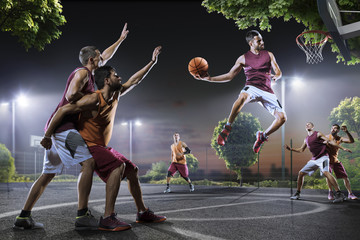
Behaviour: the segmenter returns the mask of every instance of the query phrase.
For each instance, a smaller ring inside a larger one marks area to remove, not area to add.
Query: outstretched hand
[[[155,48],[152,55],[152,62],[153,60],[155,64],[156,63],[158,58],[158,56],[161,52],[162,47],[160,46],[159,46]]]
[[[341,125],[341,130],[345,132],[347,132],[348,131],[346,126],[344,124],[342,127]]]
[[[353,152],[349,149],[345,148],[342,149],[347,152],[351,153]]]
[[[51,138],[47,137],[43,137],[43,138],[40,143],[44,148],[48,150],[50,149],[52,145],[52,141]]]
[[[202,73],[201,75],[197,73],[198,74],[193,75],[195,79],[200,80],[206,81],[210,81],[210,76],[208,72],[206,71],[207,72],[202,72]]]
[[[120,38],[121,41],[125,40],[129,32],[129,30],[127,30],[127,23],[125,23],[125,24],[122,31]]]
[[[286,149],[291,151],[291,149],[286,143],[283,147]]]

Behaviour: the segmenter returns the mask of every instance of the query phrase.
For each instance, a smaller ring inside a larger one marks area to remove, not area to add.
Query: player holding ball
[[[253,147],[254,152],[258,153],[263,143],[267,141],[268,137],[285,123],[286,119],[286,115],[281,105],[271,87],[271,80],[276,81],[281,78],[282,74],[273,54],[271,52],[264,50],[264,42],[260,33],[254,29],[246,33],[246,40],[249,44],[250,50],[238,58],[233,66],[228,73],[212,77],[208,73],[196,74],[192,74],[195,79],[219,83],[228,82],[238,75],[243,67],[246,78],[246,83],[239,96],[232,106],[232,109],[227,122],[217,139],[218,144],[222,146],[224,145],[232,128],[231,126],[237,116],[245,104],[252,102],[258,102],[272,114],[275,118],[274,122],[263,132],[259,130],[256,134],[256,141]],[[272,69],[275,74],[270,73]]]

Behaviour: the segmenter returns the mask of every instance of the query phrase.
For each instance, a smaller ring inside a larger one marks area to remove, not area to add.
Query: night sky
[[[63,1],[63,14],[67,21],[66,25],[61,27],[62,33],[60,39],[54,41],[41,52],[31,48],[28,52],[8,33],[0,32],[2,58],[0,68],[1,93],[0,102],[11,101],[20,91],[29,97],[27,108],[16,107],[16,151],[29,151],[30,135],[43,135],[43,128],[46,121],[60,100],[69,74],[80,65],[78,58],[79,49],[87,45],[95,45],[102,51],[116,41],[120,35],[124,24],[128,23],[129,35],[108,64],[114,66],[124,81],[150,61],[153,49],[160,44],[163,48],[157,64],[139,86],[120,99],[113,135],[110,145],[127,156],[129,155],[129,130],[119,123],[129,120],[140,120],[144,125],[134,127],[133,161],[137,164],[148,164],[159,161],[169,161],[173,132],[178,131],[200,162],[200,168],[205,169],[205,154],[215,126],[228,115],[245,82],[243,71],[232,82],[217,84],[196,80],[187,72],[187,65],[191,58],[199,56],[203,57],[209,62],[209,74],[216,75],[226,73],[233,65],[238,57],[250,49],[245,40],[245,33],[249,30],[238,30],[233,20],[228,20],[220,14],[214,13],[209,14],[199,1],[156,1],[150,2],[126,1],[93,1],[87,2]],[[328,44],[323,51],[324,61],[316,65],[308,65],[305,61],[305,54],[296,46],[295,37],[305,28],[294,21],[284,23],[281,18],[271,22],[273,26],[271,32],[261,32],[265,42],[265,49],[273,52],[285,78],[297,76],[304,79],[304,88],[293,88],[290,83],[286,85],[286,110],[288,118],[286,125],[286,143],[292,138],[295,146],[300,146],[306,136],[305,125],[306,121],[312,121],[317,129],[324,133],[328,133],[330,128],[328,118],[331,111],[345,97],[358,96],[360,88],[359,82],[360,66],[347,66],[342,63],[336,63],[336,55],[332,53]],[[279,131],[272,135],[263,148],[261,157],[263,174],[268,174],[270,163],[280,167],[281,161],[281,136]],[[2,107],[0,113],[0,142],[11,148],[11,107]],[[272,123],[273,117],[258,104],[252,103],[244,107],[243,111],[250,112],[259,119],[264,130]],[[225,167],[223,161],[218,159],[212,150],[208,149],[208,163],[210,169],[223,171]],[[302,154],[294,154],[294,171],[298,171],[310,157],[309,152]],[[281,102],[280,82],[273,89]]]

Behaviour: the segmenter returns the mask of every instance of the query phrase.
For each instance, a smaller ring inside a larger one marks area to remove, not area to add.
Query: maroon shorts
[[[335,174],[337,179],[346,178],[348,178],[348,176],[342,163],[340,162],[336,163],[330,164],[330,168],[329,169],[331,174],[333,170]]]
[[[169,168],[168,169],[168,173],[169,171],[172,177],[176,172],[177,171],[179,172],[182,177],[188,177],[188,168],[186,164],[181,164],[172,162]]]
[[[115,150],[109,147],[105,147],[97,145],[98,146],[93,146],[89,147],[90,152],[92,155],[95,161],[96,166],[95,167],[95,171],[102,180],[106,183],[112,171],[120,166],[124,163],[126,164],[125,170],[124,173],[123,178],[127,176],[128,173],[136,168],[137,166],[121,154]]]

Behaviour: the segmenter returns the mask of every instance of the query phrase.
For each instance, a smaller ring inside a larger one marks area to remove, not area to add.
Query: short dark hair
[[[314,124],[311,122],[307,122],[310,123],[314,128]]]
[[[252,31],[248,31],[246,34],[246,40],[248,44],[255,36],[259,36],[260,34],[259,32],[255,30],[250,30]]]
[[[104,86],[104,82],[105,78],[109,78],[111,74],[112,71],[116,71],[114,70],[116,69],[108,65],[104,65],[106,66],[99,67],[99,68],[95,70],[94,75],[96,85],[99,90],[103,88]]]
[[[97,48],[94,46],[86,46],[81,49],[79,55],[79,59],[81,63],[83,66],[87,65],[89,59],[91,58],[95,58],[97,54],[96,52]]]
[[[335,126],[340,129],[340,126],[338,124],[334,124],[331,126]]]

